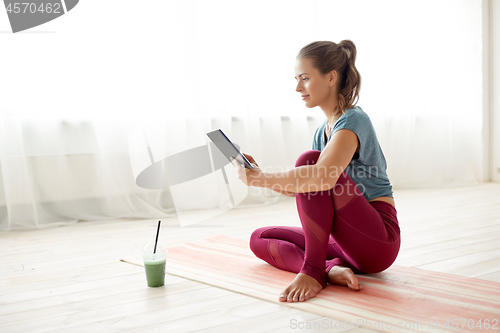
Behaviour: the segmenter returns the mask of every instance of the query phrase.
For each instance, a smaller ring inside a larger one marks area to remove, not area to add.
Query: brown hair
[[[302,48],[296,58],[301,59],[306,58],[311,59],[313,66],[318,69],[321,74],[327,74],[333,70],[337,71],[339,79],[338,91],[339,91],[338,97],[339,103],[336,109],[340,110],[341,113],[345,113],[345,109],[351,108],[356,104],[359,99],[359,94],[361,83],[361,77],[355,66],[356,54],[356,48],[354,43],[350,40],[342,40],[339,44],[329,41],[317,41],[309,44]]]

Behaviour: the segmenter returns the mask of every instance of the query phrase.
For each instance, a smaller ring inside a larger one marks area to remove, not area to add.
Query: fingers
[[[236,169],[236,170],[239,175],[239,169],[238,171],[239,165],[239,164],[235,159],[231,159],[231,162]]]
[[[253,166],[257,166],[258,168],[258,165],[255,160],[252,156],[244,153],[242,153],[252,165]]]
[[[246,178],[246,172],[236,159],[231,157],[231,163],[235,166],[237,174],[238,174],[238,178],[246,184],[247,179]]]
[[[254,163],[255,161],[252,156],[244,153],[242,153],[245,157],[246,158],[250,161],[248,162]]]
[[[238,171],[241,169],[242,169],[242,167],[238,161],[238,160],[233,157],[231,157],[231,163],[236,167]]]

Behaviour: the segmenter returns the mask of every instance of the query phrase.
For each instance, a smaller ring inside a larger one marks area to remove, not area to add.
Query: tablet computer
[[[232,143],[222,131],[222,130],[218,129],[207,133],[207,135],[222,153],[231,163],[232,158],[236,159],[240,164],[246,168],[253,169],[253,167],[250,163],[239,150],[236,145]]]

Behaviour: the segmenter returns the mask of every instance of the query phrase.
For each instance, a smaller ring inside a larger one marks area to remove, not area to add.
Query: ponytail
[[[345,114],[345,110],[354,107],[359,99],[359,93],[361,85],[361,77],[355,65],[356,55],[356,48],[354,43],[350,40],[342,40],[339,44],[329,41],[317,41],[309,44],[302,48],[297,56],[297,59],[307,58],[312,60],[313,66],[318,69],[321,74],[327,74],[333,70],[337,71],[339,79],[338,90],[338,105],[335,109]]]

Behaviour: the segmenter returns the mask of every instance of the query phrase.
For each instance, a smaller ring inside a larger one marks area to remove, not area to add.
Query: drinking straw
[[[161,219],[158,223],[158,225],[156,237],[154,249],[153,254],[155,254],[157,245],[158,239],[160,228]]]

